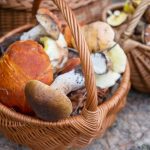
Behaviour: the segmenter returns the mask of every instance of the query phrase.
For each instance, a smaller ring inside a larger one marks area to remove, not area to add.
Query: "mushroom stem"
[[[44,36],[48,35],[46,31],[41,25],[38,25],[36,26],[27,32],[25,32],[21,35],[20,40],[30,40],[28,39],[35,40],[39,40],[40,37],[46,35]]]
[[[67,117],[71,114],[72,110],[72,104],[70,100],[66,95],[72,91],[79,89],[84,86],[84,79],[81,72],[81,69],[77,67],[77,68],[67,73],[61,75],[57,77],[51,86],[49,86],[39,81],[35,80],[28,82],[25,88],[25,94],[28,102],[38,117],[44,120],[52,121],[56,121]]]
[[[83,87],[84,85],[84,80],[82,72],[80,67],[79,67],[75,68],[75,69],[71,71],[61,75],[57,77],[56,78],[54,82],[52,83],[50,87],[54,89],[57,89],[63,91],[66,95],[72,91],[75,91]]]

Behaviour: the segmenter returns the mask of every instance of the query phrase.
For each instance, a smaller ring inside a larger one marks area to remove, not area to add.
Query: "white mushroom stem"
[[[45,36],[48,35],[46,31],[41,25],[38,25],[36,26],[27,32],[23,33],[21,37],[20,36],[20,40],[30,40],[28,39],[33,40],[38,40],[41,36]]]
[[[85,81],[80,69],[77,68],[67,73],[61,75],[57,77],[56,78],[52,84],[49,86],[53,89],[60,90],[67,95],[69,93],[72,91],[75,91],[83,87],[84,85],[84,83]]]

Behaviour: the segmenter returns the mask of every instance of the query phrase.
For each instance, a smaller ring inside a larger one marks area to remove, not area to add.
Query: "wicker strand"
[[[123,34],[122,37],[126,39],[127,39],[131,36],[134,31],[135,28],[143,15],[148,7],[150,3],[150,0],[142,0],[141,4],[139,5],[134,14],[130,22],[129,23],[129,24],[126,30]]]

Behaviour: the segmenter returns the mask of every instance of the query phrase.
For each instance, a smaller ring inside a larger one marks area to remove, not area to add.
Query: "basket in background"
[[[3,0],[1,1],[0,2],[0,36],[5,34],[7,32],[18,27],[27,23],[31,23],[32,17],[32,12],[31,14],[33,4],[33,0]],[[101,13],[106,6],[110,3],[110,0],[66,0],[66,1],[68,4],[73,10],[74,11],[79,22],[82,24],[88,23],[99,19],[101,18]],[[61,19],[62,19],[62,16],[59,10],[53,2],[48,0],[43,0],[40,6],[41,7],[46,7],[52,11]]]
[[[135,12],[125,23],[118,27],[114,28],[114,29],[116,32],[116,41],[119,41],[120,45],[121,44],[125,51],[128,57],[129,62],[131,69],[131,82],[133,87],[138,90],[142,92],[150,93],[150,46],[148,46],[133,39],[132,40],[132,35],[137,25],[150,4],[150,0],[142,0],[141,4],[137,7]],[[116,3],[118,4],[113,4],[106,7],[102,14],[102,20],[106,22],[107,18],[107,14],[108,10],[115,10],[122,9],[124,5],[124,3]]]

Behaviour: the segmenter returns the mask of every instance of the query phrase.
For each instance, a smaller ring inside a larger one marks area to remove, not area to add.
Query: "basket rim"
[[[0,104],[0,113],[6,114],[9,118],[13,118],[14,121],[20,123],[32,124],[38,126],[42,125],[43,126],[55,126],[56,128],[56,124],[58,126],[66,125],[72,122],[77,119],[78,120],[83,117],[81,114],[76,116],[71,116],[67,118],[60,120],[56,122],[50,122],[41,120],[37,118],[16,112],[12,110],[6,106],[1,103]],[[127,64],[126,69],[122,76],[122,81],[121,79],[120,85],[116,91],[112,96],[112,97],[108,99],[97,107],[98,108],[97,110],[103,107],[105,107],[109,110],[122,99],[122,97],[126,94],[130,84],[130,69],[128,61]],[[7,38],[11,36],[29,29],[34,26],[30,24],[29,25],[25,25],[13,30],[9,32],[5,35],[1,37],[0,38],[0,43],[7,39]],[[108,105],[110,105],[109,107],[108,109]],[[107,104],[110,103],[111,101],[111,104]]]

